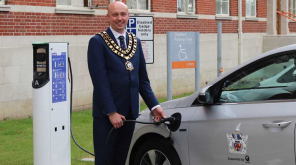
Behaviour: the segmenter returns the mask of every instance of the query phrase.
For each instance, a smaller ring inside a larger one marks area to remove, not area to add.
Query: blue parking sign
[[[136,35],[136,29],[127,29],[127,33],[128,32],[132,33]]]
[[[128,21],[127,28],[136,28],[136,18],[130,18]]]
[[[132,33],[136,35],[136,18],[130,18],[128,21],[127,27],[127,31]]]

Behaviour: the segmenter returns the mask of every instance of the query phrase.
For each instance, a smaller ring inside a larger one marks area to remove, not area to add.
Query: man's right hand
[[[127,120],[125,118],[125,116],[118,114],[120,113],[115,112],[113,113],[108,115],[109,117],[109,119],[115,129],[120,128],[122,125],[123,127],[123,120]]]

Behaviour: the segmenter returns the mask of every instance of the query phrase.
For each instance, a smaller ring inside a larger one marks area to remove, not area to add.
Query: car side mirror
[[[213,86],[207,86],[203,88],[202,88],[199,93],[198,96],[198,100],[200,103],[207,104],[213,104],[213,96],[211,92],[211,87]]]

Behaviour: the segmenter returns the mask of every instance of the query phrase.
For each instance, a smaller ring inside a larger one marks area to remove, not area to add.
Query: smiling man
[[[105,165],[105,154],[108,154],[108,160],[114,165],[124,165],[125,163],[135,125],[134,123],[125,123],[123,126],[123,120],[133,120],[137,118],[139,113],[139,92],[155,118],[155,122],[165,117],[164,112],[157,101],[151,88],[146,69],[146,65],[140,41],[135,35],[126,32],[125,28],[128,22],[129,15],[127,6],[123,2],[115,1],[108,6],[108,12],[107,17],[110,23],[110,27],[104,32],[99,33],[90,39],[88,50],[88,65],[91,78],[94,86],[93,97],[93,131],[95,155],[95,165]],[[108,147],[108,153],[105,153],[105,142],[109,132],[113,126],[115,129],[110,137]]]

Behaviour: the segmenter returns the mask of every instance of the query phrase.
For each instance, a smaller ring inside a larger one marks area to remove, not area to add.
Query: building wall
[[[87,65],[87,44],[92,35],[79,35],[75,36],[69,35],[61,35],[57,36],[1,36],[0,39],[0,59],[0,121],[4,118],[20,118],[27,117],[32,115],[32,105],[33,91],[32,87],[33,67],[32,42],[69,42],[69,53],[71,60],[73,71],[74,86],[73,99],[73,107],[74,111],[91,109],[92,99],[92,84],[89,75]],[[166,97],[167,87],[167,70],[166,47],[166,34],[156,34],[154,42],[155,46],[155,63],[147,65],[148,74],[150,78],[151,85],[157,97]],[[217,34],[201,34],[200,39],[201,43],[200,48],[201,62],[200,66],[201,70],[201,87],[217,77]],[[237,34],[222,34],[222,66],[225,72],[238,64],[237,51]],[[173,72],[173,95],[177,95],[194,91],[195,87],[194,69],[175,69]],[[259,54],[262,52],[262,47],[263,33],[250,33],[244,35],[243,39],[244,61]]]
[[[60,14],[56,13],[55,1],[29,0],[31,1],[9,0],[5,2],[10,6],[10,11],[0,11],[0,116],[0,120],[8,118],[20,118],[27,117],[32,115],[32,105],[33,91],[31,83],[32,82],[33,68],[32,42],[69,42],[69,53],[71,58],[74,77],[74,82],[73,105],[74,110],[82,110],[91,109],[92,99],[92,84],[89,75],[87,65],[87,47],[89,39],[98,32],[106,29],[109,25],[108,21],[105,15],[108,12],[104,9],[94,9],[95,15],[73,14]],[[237,65],[238,40],[237,27],[238,29],[237,6],[237,2],[230,0],[230,20],[216,20],[215,13],[215,1],[196,0],[196,15],[193,17],[178,18],[176,0],[169,1],[161,0],[151,0],[151,13],[154,17],[154,64],[147,65],[148,72],[152,87],[157,97],[166,97],[167,89],[166,32],[170,31],[199,31],[201,34],[200,56],[201,62],[200,66],[201,70],[201,87],[210,81],[217,77],[217,21],[222,21],[223,30],[222,41],[222,66],[225,72]],[[243,55],[245,60],[261,53],[263,36],[266,31],[266,13],[266,0],[262,7],[257,7],[257,14],[261,17],[256,21],[247,21],[243,19]],[[194,91],[194,69],[177,69],[173,71],[173,95],[177,95]],[[94,0],[92,6],[101,5],[105,6],[109,4],[109,0],[100,1]],[[257,1],[257,6],[263,1]]]
[[[294,44],[296,44],[296,35],[294,32],[293,34],[284,36],[285,35],[279,36],[264,36],[263,41],[263,52],[264,52],[280,47],[289,45]]]

